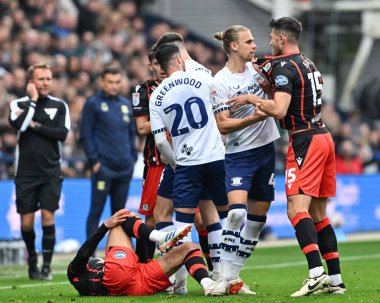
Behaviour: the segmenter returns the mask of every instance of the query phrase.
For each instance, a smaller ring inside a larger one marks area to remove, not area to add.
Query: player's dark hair
[[[115,66],[108,66],[104,68],[101,73],[101,78],[105,79],[103,78],[108,74],[114,74],[112,75],[118,74],[122,74],[122,72],[120,68]]]
[[[176,44],[177,46],[184,45],[184,39],[182,35],[176,32],[168,32],[164,34],[163,34],[156,43],[157,47],[157,48],[162,45],[171,43],[172,44]]]
[[[148,58],[150,63],[152,63],[153,59],[155,59],[155,53],[157,49],[157,44],[153,44],[155,45],[151,46],[148,52]]]
[[[302,26],[301,22],[296,19],[292,17],[281,17],[283,18],[276,19],[272,19],[269,24],[269,26],[273,29],[278,32],[285,32],[285,34],[288,38],[290,42],[294,43],[298,43],[300,39],[302,31]]]
[[[222,46],[224,50],[229,55],[231,51],[230,46],[232,42],[238,42],[239,38],[238,33],[241,31],[245,31],[250,30],[246,27],[241,25],[235,25],[230,27],[225,31],[214,33],[214,38],[218,40],[223,42]]]
[[[163,44],[157,48],[155,55],[155,57],[162,68],[167,74],[168,70],[168,69],[172,61],[175,57],[176,55],[180,54],[180,51],[177,45],[173,44]]]

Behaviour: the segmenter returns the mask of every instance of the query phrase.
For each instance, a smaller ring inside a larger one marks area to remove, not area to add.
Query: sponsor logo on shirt
[[[286,64],[288,63],[285,61],[283,61],[279,64],[281,64],[281,68],[282,67]]]
[[[128,106],[126,105],[121,105],[121,110],[123,114],[128,114],[129,112]]]
[[[133,106],[138,106],[140,102],[140,94],[138,93],[133,93],[132,96],[132,100]]]
[[[276,86],[280,85],[284,85],[288,84],[288,79],[287,77],[283,75],[278,75],[280,76],[276,76],[275,81]]]
[[[123,251],[117,251],[114,253],[114,257],[118,259],[121,259],[126,258],[127,254]]]
[[[242,185],[242,177],[235,177],[231,178],[231,186],[238,186]]]
[[[181,150],[181,153],[185,153],[188,156],[190,156],[193,150],[193,147],[189,146],[186,145],[188,144],[184,144]]]

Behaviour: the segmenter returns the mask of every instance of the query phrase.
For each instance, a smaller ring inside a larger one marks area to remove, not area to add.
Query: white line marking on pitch
[[[282,263],[263,265],[246,266],[242,269],[244,270],[253,269],[280,268],[293,266],[297,266],[306,265],[305,261],[298,261],[296,262],[292,262]],[[48,282],[46,283],[32,284],[16,285],[15,288],[21,288],[42,287],[58,285],[62,285],[69,284],[68,280],[67,282]],[[368,258],[380,258],[380,254],[372,254],[372,255],[350,256],[341,258],[341,261],[349,261],[360,260]],[[7,289],[11,289],[14,287],[12,286],[1,286],[0,290]]]

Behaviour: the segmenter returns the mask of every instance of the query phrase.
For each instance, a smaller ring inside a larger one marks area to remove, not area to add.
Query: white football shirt
[[[219,112],[226,110],[230,110],[230,105],[225,104],[226,101],[235,96],[247,94],[254,94],[264,99],[267,99],[266,94],[257,81],[260,77],[249,61],[246,65],[246,70],[242,73],[232,73],[226,66],[222,69],[214,76],[211,88],[211,100],[215,116]],[[263,146],[279,138],[280,136],[274,118],[270,117],[262,121],[251,125],[243,129],[227,134],[227,139],[225,147],[227,154],[240,152]],[[243,118],[252,115],[255,109],[254,105],[249,104],[241,106],[230,113],[230,118]]]
[[[163,81],[156,89],[151,96],[150,111],[151,132],[154,134],[168,130],[171,134],[174,157],[177,164],[186,166],[202,164],[224,159],[224,147],[213,113],[212,106],[210,100],[210,83],[213,78],[205,73],[184,71],[177,71]]]

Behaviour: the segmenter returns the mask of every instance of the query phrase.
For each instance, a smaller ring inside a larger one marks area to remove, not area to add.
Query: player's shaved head
[[[302,24],[296,19],[292,17],[284,17],[277,19],[273,19],[271,20],[269,25],[277,34],[282,33],[286,36],[288,37],[289,42],[298,44],[302,31]]]
[[[156,44],[157,46],[158,47],[164,44],[176,44],[177,46],[184,45],[184,39],[182,35],[176,32],[167,32],[160,37]]]
[[[163,44],[157,48],[155,56],[157,61],[161,66],[165,73],[168,73],[169,66],[172,64],[176,57],[176,56],[180,55],[180,51],[177,45],[173,44]]]

